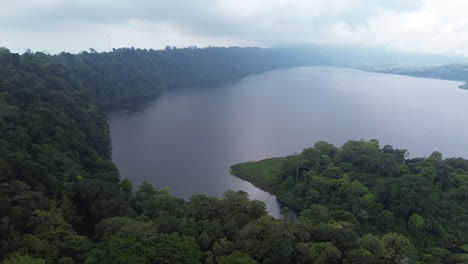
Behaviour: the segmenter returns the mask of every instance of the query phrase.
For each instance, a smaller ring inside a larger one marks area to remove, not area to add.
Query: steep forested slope
[[[51,57],[62,64],[67,65],[77,78],[85,83],[95,93],[95,97],[101,105],[108,105],[117,104],[132,98],[153,96],[161,94],[164,90],[177,86],[227,80],[243,77],[249,74],[256,73],[281,67],[308,65],[325,61],[319,56],[305,56],[297,51],[286,49],[234,48],[206,48],[202,49],[192,48],[169,48],[165,50],[146,50],[130,48],[116,49],[112,52],[103,53],[85,52],[76,55],[65,53]]]

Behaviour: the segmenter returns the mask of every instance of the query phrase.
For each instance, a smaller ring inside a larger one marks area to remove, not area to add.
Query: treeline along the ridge
[[[128,48],[114,49],[113,52],[99,53],[92,51],[77,54],[62,53],[51,58],[67,66],[77,78],[91,88],[99,104],[107,106],[120,103],[125,100],[141,97],[160,95],[164,90],[177,86],[229,80],[239,78],[251,74],[283,67],[309,65],[326,61],[318,55],[305,55],[293,49],[277,49],[243,48],[234,47],[230,48],[217,47],[209,48],[172,48],[168,47],[164,50],[147,50]]]

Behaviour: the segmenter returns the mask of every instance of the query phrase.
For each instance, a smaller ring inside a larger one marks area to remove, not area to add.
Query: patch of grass
[[[269,158],[271,159],[260,160],[262,161],[250,162],[242,163],[231,166],[231,173],[237,177],[250,182],[255,185],[267,191],[272,191],[273,185],[277,184],[282,163],[285,158]]]
[[[297,195],[291,192],[289,187],[284,185],[280,176],[281,167],[285,158],[271,158],[258,161],[241,163],[231,166],[231,174],[237,177],[250,182],[255,186],[265,191],[275,195],[281,203],[297,210],[302,209],[302,200],[297,199]]]
[[[468,244],[465,244],[460,247],[461,248],[465,251],[468,252]]]

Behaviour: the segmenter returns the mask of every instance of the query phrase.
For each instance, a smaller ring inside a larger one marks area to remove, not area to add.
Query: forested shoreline
[[[129,48],[115,49],[111,52],[98,53],[92,50],[78,54],[61,53],[49,58],[61,64],[66,65],[75,76],[93,91],[93,95],[99,105],[105,106],[118,105],[127,100],[156,96],[171,88],[182,86],[207,83],[237,79],[255,73],[281,68],[310,65],[326,62],[319,54],[312,54],[305,56],[293,49],[270,49],[233,47],[229,48],[220,47],[202,48],[191,47],[185,48],[168,47],[164,50],[152,50]]]
[[[249,74],[278,68],[313,64],[320,56],[304,58],[289,50],[248,48],[167,49],[159,51],[126,48],[100,54],[92,50],[78,54],[63,53],[56,55],[29,52],[19,55],[2,48],[0,52],[0,261],[4,264],[29,263],[88,263],[332,263],[467,263],[466,256],[453,254],[443,247],[459,246],[466,241],[466,182],[467,160],[442,160],[438,153],[427,159],[405,160],[404,152],[387,147],[377,149],[375,142],[355,143],[350,147],[337,148],[324,144],[300,155],[303,164],[293,158],[284,167],[285,176],[278,184],[287,195],[278,194],[301,211],[299,218],[277,220],[267,215],[264,202],[249,200],[245,192],[226,192],[222,199],[196,194],[188,201],[175,197],[166,189],[145,183],[136,190],[128,179],[121,179],[118,171],[111,159],[111,143],[104,108],[137,98],[156,96],[176,86],[238,78]],[[394,179],[393,197],[400,197],[397,209],[382,207],[380,192],[374,193],[379,185],[380,178]],[[438,188],[448,190],[448,194],[437,192],[438,198],[446,198],[441,205],[429,195]],[[413,196],[404,196],[413,186],[412,179],[422,177]],[[250,180],[262,177],[263,169],[258,169]],[[409,211],[403,207],[410,201],[417,201]],[[425,235],[427,226],[432,227],[430,237]],[[371,166],[363,172],[359,166]]]
[[[317,142],[314,147],[305,149],[302,153],[282,158],[274,158],[238,164],[231,167],[233,174],[253,184],[278,196],[283,203],[299,211],[300,216],[298,221],[307,218],[323,225],[344,225],[355,233],[355,242],[358,247],[347,254],[361,259],[362,263],[385,263],[385,237],[391,234],[402,245],[408,246],[405,255],[412,264],[418,259],[423,263],[467,263],[468,219],[467,201],[468,171],[468,160],[457,158],[443,159],[441,153],[435,152],[426,158],[408,158],[406,150],[395,149],[388,145],[380,147],[378,140],[368,141],[350,141],[338,148],[326,142]],[[371,236],[374,246],[367,244]],[[415,250],[410,258],[410,250]]]
[[[166,89],[179,85],[225,80],[275,68],[304,65],[306,61],[287,50],[279,50],[252,48],[212,48],[202,49],[190,48],[178,49],[170,48],[160,51],[125,48],[106,53],[88,52],[52,55],[40,52],[12,53],[7,48],[0,48],[0,262],[5,263],[233,263],[255,263],[255,259],[263,263],[273,256],[253,255],[238,242],[252,235],[248,231],[241,235],[242,230],[252,225],[278,229],[282,224],[269,218],[262,202],[248,200],[245,192],[228,192],[223,200],[199,195],[187,201],[174,197],[166,190],[157,191],[147,183],[134,192],[130,180],[121,180],[117,169],[111,159],[111,145],[108,125],[103,111],[106,107],[136,98],[160,95]]]

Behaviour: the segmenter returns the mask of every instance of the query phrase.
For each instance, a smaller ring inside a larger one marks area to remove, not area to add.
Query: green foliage
[[[313,264],[338,263],[341,256],[341,253],[332,243],[328,242],[323,242],[319,243],[312,243],[310,246],[310,256]]]
[[[414,213],[410,216],[409,221],[409,225],[410,229],[418,230],[423,229],[425,222],[424,218],[418,214]]]
[[[434,152],[427,158],[407,159],[406,150],[399,150],[387,145],[381,148],[377,140],[368,141],[349,141],[339,148],[325,142],[320,142],[296,155],[234,165],[231,170],[233,174],[277,195],[279,199],[287,205],[300,211],[300,217],[293,225],[298,225],[302,232],[297,234],[301,240],[323,242],[331,241],[342,254],[340,259],[347,263],[372,263],[390,261],[415,263],[421,258],[437,261],[437,251],[426,251],[433,247],[458,248],[468,240],[468,211],[466,206],[468,201],[468,162],[462,158],[443,159],[441,152]],[[322,230],[317,231],[310,228],[305,223],[320,225]],[[301,244],[299,248],[302,253],[300,260],[305,261],[305,245]],[[332,236],[336,226],[342,226],[346,232],[339,232]]]
[[[235,244],[239,245],[240,250],[250,255],[254,259],[263,263],[289,263],[291,259],[293,251],[293,236],[287,229],[283,222],[276,221],[272,221],[268,218],[261,218],[256,221],[248,224],[240,231]]]
[[[23,255],[16,255],[18,256],[11,257],[3,261],[2,264],[44,264],[46,263],[45,260],[34,258],[27,255],[21,256]]]
[[[168,235],[164,234],[158,238],[158,242],[155,246],[155,253],[154,262],[164,264],[191,264],[200,263],[201,253],[196,243],[194,238],[186,236],[181,236],[177,234],[172,234]]]
[[[258,263],[254,260],[247,254],[237,251],[227,256],[223,256],[219,258],[218,263],[221,264],[254,264]]]

